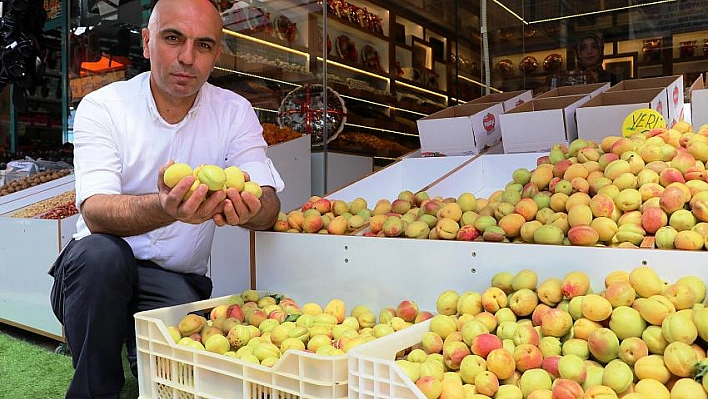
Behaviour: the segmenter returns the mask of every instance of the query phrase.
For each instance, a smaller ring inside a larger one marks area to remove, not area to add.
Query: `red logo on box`
[[[673,100],[675,107],[678,103],[679,99],[679,91],[677,86],[675,86],[672,95],[673,93]]]
[[[483,124],[484,128],[488,133],[494,130],[496,122],[495,117],[493,114],[489,113],[483,117]]]

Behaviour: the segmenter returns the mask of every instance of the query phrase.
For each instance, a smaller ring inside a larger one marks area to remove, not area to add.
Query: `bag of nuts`
[[[28,159],[24,160],[20,160],[10,161],[7,165],[5,176],[5,185],[15,180],[27,177],[39,171],[37,164],[32,159]]]

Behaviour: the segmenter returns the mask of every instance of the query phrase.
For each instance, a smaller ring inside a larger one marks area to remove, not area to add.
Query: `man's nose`
[[[186,44],[186,45],[181,48],[178,59],[181,63],[188,65],[190,65],[194,62],[195,54],[195,49],[193,45]]]

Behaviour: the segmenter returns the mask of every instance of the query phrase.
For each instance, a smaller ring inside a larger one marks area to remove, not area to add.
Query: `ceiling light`
[[[678,0],[658,0],[649,3],[637,4],[613,8],[602,10],[581,13],[565,16],[553,18],[542,19],[529,22],[528,24],[533,24],[547,22],[556,21],[578,17],[601,14],[603,13],[620,11],[633,9],[641,7],[661,4],[666,3],[676,2]]]
[[[520,16],[512,10],[506,6],[498,0],[493,0],[494,2],[495,3],[508,12],[513,16],[523,23],[527,25],[530,24],[526,21]]]
[[[594,11],[552,18],[541,19],[532,21],[527,21],[520,16],[515,12],[505,5],[499,0],[493,0],[496,4],[526,25],[556,21],[591,15],[628,10],[648,6],[674,2],[679,0],[658,0],[641,4],[637,4]]]

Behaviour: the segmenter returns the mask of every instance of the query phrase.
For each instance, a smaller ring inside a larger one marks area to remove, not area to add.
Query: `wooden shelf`
[[[388,42],[390,38],[384,34],[379,33],[347,20],[339,17],[335,14],[331,12],[328,12],[328,18],[327,23],[329,24],[333,23],[340,26],[357,31],[380,40]],[[312,15],[319,19],[322,19],[322,14],[318,13],[315,13]]]
[[[328,61],[338,62],[336,63],[342,64],[354,69],[356,71],[357,70],[368,73],[377,75],[384,79],[389,79],[390,75],[384,71],[379,70],[374,68],[370,68],[365,66],[360,63],[355,63],[350,60],[342,58],[338,56],[334,55],[328,55]],[[330,63],[330,67],[332,66]]]

